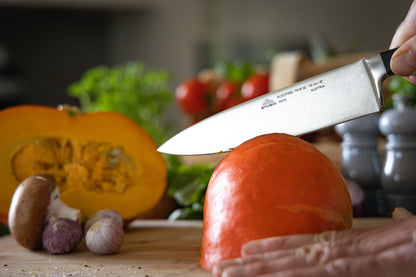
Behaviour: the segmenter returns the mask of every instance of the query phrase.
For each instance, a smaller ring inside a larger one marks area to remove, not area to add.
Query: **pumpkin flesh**
[[[138,125],[127,117],[115,112],[103,112],[72,114],[65,110],[39,106],[17,106],[0,111],[0,130],[3,135],[1,139],[0,149],[0,220],[5,224],[11,199],[17,185],[27,177],[36,174],[49,174],[54,176],[59,186],[62,200],[70,206],[80,209],[83,215],[88,217],[100,209],[108,208],[117,210],[126,222],[152,208],[160,199],[166,189],[166,165],[162,155],[156,151],[156,146],[151,137]]]
[[[40,138],[35,138],[29,141],[18,150],[12,159],[12,169],[15,176],[19,181],[24,180],[26,176],[30,176],[39,173],[53,175],[58,183],[62,194],[69,188],[83,188],[90,191],[116,192],[122,193],[129,187],[133,186],[133,180],[131,180],[132,172],[136,167],[132,162],[130,157],[125,154],[121,146],[116,147],[108,143],[89,141],[82,141],[66,138],[59,138],[44,137]]]

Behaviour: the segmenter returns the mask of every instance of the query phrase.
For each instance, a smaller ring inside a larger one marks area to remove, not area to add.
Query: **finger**
[[[235,266],[239,266],[244,264],[242,260],[242,258],[235,258],[237,259],[233,259],[221,261],[215,265],[214,266],[212,271],[213,275],[217,277],[221,276],[225,269],[228,268]]]
[[[295,268],[287,270],[283,270],[261,275],[263,277],[301,277],[305,276],[312,277],[348,277],[363,276],[370,277],[374,276],[383,277],[379,275],[373,275],[373,270],[370,266],[371,262],[375,259],[370,259],[362,257],[356,257],[352,258],[344,258],[333,261],[326,264],[320,264],[315,266],[299,268]]]
[[[337,240],[332,240],[322,243],[318,243],[309,248],[307,247],[300,248],[296,250],[296,254],[302,259],[302,256],[305,256],[307,266],[316,263],[320,263],[339,258],[344,257],[359,255],[376,254],[396,246],[411,242],[414,240],[413,233],[416,228],[416,221],[414,217],[410,218],[388,224],[377,228],[371,229],[361,232],[357,232],[353,235],[348,236]]]
[[[384,232],[393,228],[399,228],[403,225],[416,227],[416,217],[413,217],[405,221],[393,222],[375,228],[363,229],[353,229],[338,231],[328,231],[317,234],[307,234],[283,236],[269,238],[251,241],[242,246],[242,255],[251,255],[271,251],[286,249],[291,249],[319,242],[325,242],[335,240],[343,241],[341,239],[354,237],[357,239],[368,236],[373,236]],[[343,243],[347,244],[352,243],[348,239]]]
[[[339,259],[348,259],[348,257],[374,255],[390,249],[399,247],[404,244],[413,244],[416,236],[412,230],[416,230],[416,217],[409,218],[394,222],[372,229],[364,229],[350,230],[353,232],[347,232],[348,235],[336,240],[323,236],[320,239],[324,238],[324,242],[317,243],[297,248],[283,249],[266,253],[249,256],[245,256],[232,262],[222,264],[216,271],[216,276],[248,276],[284,270],[290,270],[293,268],[312,268],[319,265],[326,264]],[[305,236],[303,234],[302,238],[311,238],[311,235]],[[317,235],[313,241],[319,240]]]
[[[310,244],[316,241],[316,234],[306,234],[302,235],[294,235],[268,238],[264,239],[251,241],[246,244],[242,246],[242,255],[250,255],[270,251],[282,249],[289,249],[298,247]]]
[[[416,1],[413,2],[404,20],[396,31],[391,43],[390,48],[398,48],[392,57],[390,66],[392,70],[396,75],[403,76],[409,81],[416,84],[416,16]]]
[[[217,276],[235,277],[256,276],[269,273],[277,272],[283,270],[287,268],[296,268],[303,267],[306,265],[295,263],[301,260],[288,259],[288,256],[283,258],[257,261],[239,265],[233,265],[223,269],[220,274],[216,275]]]
[[[413,36],[402,44],[396,51],[393,55],[390,63],[392,71],[397,75],[404,76],[408,76],[416,74],[416,36]]]
[[[358,233],[362,232],[362,230],[354,229],[353,230],[333,231],[328,231],[316,234],[308,234],[294,235],[275,237],[258,240],[256,240],[249,242],[242,247],[242,255],[251,255],[270,251],[286,249],[291,249],[296,248],[318,242],[325,242],[338,239]]]
[[[387,224],[375,228],[367,229],[356,229],[340,231],[329,231],[318,234],[297,235],[289,236],[276,237],[260,240],[253,241],[248,243],[242,247],[242,256],[247,256],[274,251],[280,251],[280,256],[284,256],[293,254],[294,249],[304,246],[310,245],[314,243],[320,243],[335,242],[332,244],[338,247],[361,243],[368,241],[370,244],[379,240],[388,238],[388,242],[393,242],[395,236],[396,230],[412,230],[416,229],[416,217],[407,217],[409,218],[398,221],[393,221]],[[388,237],[390,236],[394,237],[391,239]]]
[[[305,273],[311,273],[318,274],[315,276],[321,276],[324,272],[325,268],[323,265],[333,262],[330,258],[331,252],[334,253],[332,246],[326,245],[321,245],[318,243],[311,246],[303,247],[296,250],[292,256],[285,256],[280,258],[267,260],[261,260],[244,264],[233,265],[223,269],[220,276],[234,277],[238,276],[242,277],[247,276],[269,276],[266,274],[271,274],[270,276],[274,276],[273,274],[289,272],[293,274],[299,274],[299,276],[313,276]],[[355,251],[355,255],[360,255],[359,251]]]
[[[416,35],[416,1],[414,1],[409,9],[409,10],[405,18],[396,31],[394,35],[391,43],[390,48],[394,48],[398,47],[404,43],[406,41],[412,37]]]
[[[294,255],[297,249],[289,248],[291,249],[285,249],[273,251],[269,251],[256,254],[242,256],[242,257],[234,259],[221,261],[216,265],[214,267],[213,272],[215,276],[220,276],[224,269],[233,266],[237,266],[257,262],[269,260],[280,258],[287,256]]]
[[[242,265],[237,265],[226,268],[222,271],[222,275],[216,275],[231,277],[258,276],[269,277],[273,276],[284,277],[309,276],[329,277],[334,276],[341,277],[364,276],[375,276],[379,277],[388,276],[398,276],[398,272],[402,276],[413,276],[416,269],[416,246],[414,241],[397,246],[377,254],[365,255],[361,256],[356,253],[356,256],[349,257],[345,257],[307,266],[304,264],[305,260],[291,260],[287,258],[255,262]]]
[[[392,213],[392,219],[395,220],[399,220],[411,217],[413,214],[409,211],[403,207],[396,207]]]
[[[412,216],[401,220],[396,220],[382,226],[375,228],[364,234],[358,237],[355,242],[361,244],[365,245],[369,250],[378,247],[379,249],[378,251],[389,247],[393,245],[401,243],[405,241],[409,241],[413,239],[413,230],[416,230],[416,217]]]
[[[413,242],[413,228],[394,228],[390,227],[390,229],[379,228],[384,231],[377,233],[361,232],[358,236],[351,236],[336,240],[330,240],[323,242],[315,243],[311,245],[301,247],[294,249],[285,249],[271,252],[267,252],[261,255],[243,257],[240,266],[234,267],[233,271],[239,274],[257,274],[271,272],[277,269],[281,270],[293,268],[308,267],[329,262],[340,258],[347,257],[361,256],[380,253],[388,249],[396,247],[400,245]]]
[[[416,75],[411,75],[409,76],[405,76],[404,78],[410,82],[414,84],[416,84]]]
[[[272,259],[295,254],[296,249],[299,247],[306,246],[318,242],[324,242],[337,239],[347,235],[350,232],[356,233],[361,232],[358,230],[348,230],[344,231],[329,231],[318,234],[310,234],[294,235],[275,237],[252,241],[242,246],[242,257],[240,258],[222,261],[213,267],[213,272],[214,276],[221,276],[221,273],[227,268],[265,260]]]
[[[287,270],[280,270],[266,274],[260,276],[264,277],[296,277],[300,276],[319,277],[351,277],[355,276],[380,277],[386,277],[395,276],[408,277],[415,276],[416,266],[416,246],[414,242],[402,245],[375,255],[371,255],[351,257],[337,259],[324,264],[319,264],[311,267],[295,268]]]
[[[276,270],[276,268],[285,269],[285,268],[305,266],[312,264],[312,256],[315,254],[307,255],[312,251],[317,251],[319,255],[324,252],[324,248],[319,242],[314,244],[305,246],[298,248],[294,248],[271,251],[250,255],[246,255],[240,258],[220,262],[214,267],[213,272],[215,276],[220,276],[224,272],[228,272],[227,274],[237,275],[252,274],[258,274]],[[315,260],[313,263],[318,263]],[[313,257],[316,258],[318,254]],[[309,261],[305,261],[308,259],[309,257]]]
[[[220,262],[213,270],[215,276],[251,276],[293,268],[307,267],[320,263],[324,263],[332,259],[342,256],[346,256],[354,253],[358,255],[361,254],[362,250],[356,248],[359,246],[349,243],[335,247],[337,241],[333,240],[329,240],[329,241],[316,243],[296,248],[284,249],[252,255],[244,256],[241,258]]]

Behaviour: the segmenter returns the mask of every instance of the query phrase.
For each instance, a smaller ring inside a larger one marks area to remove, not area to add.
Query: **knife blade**
[[[393,75],[390,66],[391,57],[396,49],[392,49],[307,79],[273,92],[268,93],[211,116],[187,128],[175,135],[158,148],[159,152],[176,155],[196,155],[213,154],[230,151],[245,141],[263,134],[279,132],[297,136],[312,132],[366,115],[379,112],[383,107],[382,82],[389,76]]]

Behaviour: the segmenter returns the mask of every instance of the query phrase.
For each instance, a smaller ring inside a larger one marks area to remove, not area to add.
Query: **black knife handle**
[[[387,51],[381,52],[380,55],[382,59],[384,65],[386,69],[388,77],[389,76],[394,75],[394,74],[391,69],[390,64],[390,63],[392,56],[397,49],[398,48],[394,48]]]

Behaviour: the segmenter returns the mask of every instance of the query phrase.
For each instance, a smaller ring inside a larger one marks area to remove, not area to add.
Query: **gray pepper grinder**
[[[384,216],[385,212],[384,202],[380,179],[381,168],[382,168],[377,146],[377,137],[379,133],[378,126],[378,122],[379,114],[373,114],[336,125],[335,130],[342,138],[342,144],[341,171],[344,178],[352,180],[361,186],[365,193],[365,216],[373,217]]]
[[[380,131],[387,137],[386,150],[386,154],[383,169],[381,176],[382,187],[385,195],[387,215],[391,215],[394,208],[400,206],[404,207],[413,213],[416,213],[416,109],[411,106],[411,100],[415,98],[410,95],[393,94],[392,98],[393,102],[393,108],[386,111],[380,116],[379,123]]]

